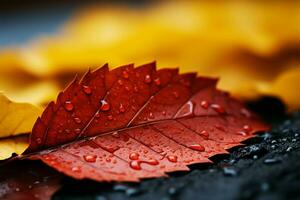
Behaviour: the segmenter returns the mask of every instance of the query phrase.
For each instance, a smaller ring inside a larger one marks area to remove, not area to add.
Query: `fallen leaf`
[[[24,154],[24,158],[35,159],[40,159],[50,166],[72,177],[79,179],[87,178],[99,181],[138,181],[143,178],[166,176],[165,172],[182,171],[189,171],[188,165],[198,163],[210,163],[209,158],[217,154],[224,154],[228,153],[227,149],[241,144],[243,140],[253,137],[255,132],[265,130],[269,128],[251,112],[245,108],[243,104],[232,98],[225,92],[215,89],[217,80],[203,77],[197,77],[195,73],[178,74],[178,69],[168,69],[156,70],[155,62],[136,68],[131,65],[122,66],[110,72],[107,65],[93,72],[88,72],[80,82],[76,79],[62,92],[58,96],[56,103],[51,102],[37,121],[34,126],[31,134],[30,145]]]
[[[30,133],[33,126],[36,120],[43,110],[33,105],[26,103],[18,103],[10,101],[7,97],[0,93],[0,153],[0,160],[6,159],[10,157],[14,153],[19,154],[23,153],[28,146],[28,136],[20,135],[23,134]]]
[[[0,160],[3,160],[11,157],[13,153],[17,154],[18,155],[22,154],[25,151],[29,144],[28,139],[28,135],[18,135],[20,136],[16,136],[8,138],[4,138],[0,139]]]
[[[0,186],[0,199],[19,200],[50,200],[52,195],[60,188],[60,182],[62,175],[57,172],[46,166],[36,162],[31,162],[19,161],[17,162],[13,162],[1,167]]]
[[[0,109],[1,107],[0,114],[0,138],[12,136],[16,136],[17,135],[31,132],[32,127],[34,124],[38,116],[41,114],[42,110],[38,107],[35,106],[28,103],[19,103],[13,102],[7,98],[7,97],[0,93]]]

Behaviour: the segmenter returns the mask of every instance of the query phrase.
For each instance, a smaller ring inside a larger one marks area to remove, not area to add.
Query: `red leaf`
[[[179,75],[177,70],[171,69],[155,70],[155,63],[151,63],[134,69],[132,65],[126,65],[110,71],[107,65],[93,72],[88,72],[80,82],[76,78],[65,91],[59,94],[56,103],[50,103],[33,128],[30,146],[25,153],[30,153],[30,159],[40,159],[47,164],[64,173],[77,179],[88,178],[100,181],[137,181],[143,178],[166,176],[165,172],[171,172],[181,170],[189,170],[188,165],[196,163],[206,163],[211,162],[208,158],[214,155],[228,153],[226,149],[239,145],[241,141],[253,137],[253,133],[267,129],[266,125],[258,120],[256,116],[245,108],[241,103],[215,88],[217,80],[209,78],[197,77],[195,73],[191,73]]]
[[[1,167],[0,186],[0,199],[19,200],[45,200],[50,199],[53,194],[60,188],[60,182],[62,175],[55,171],[50,169],[44,165],[34,162],[13,162]]]

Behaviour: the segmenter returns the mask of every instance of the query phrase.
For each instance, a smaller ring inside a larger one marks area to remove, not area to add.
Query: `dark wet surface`
[[[65,178],[63,187],[54,197],[55,200],[68,199],[104,200],[121,199],[139,199],[148,200],[159,199],[163,200],[184,199],[201,199],[205,200],[218,199],[255,199],[259,200],[266,199],[300,199],[300,112],[295,112],[289,116],[284,116],[282,109],[284,109],[278,102],[271,100],[263,101],[256,104],[265,108],[263,115],[272,112],[271,120],[274,128],[268,132],[262,133],[257,137],[245,142],[245,146],[232,149],[230,155],[224,155],[213,157],[214,165],[199,165],[191,166],[192,171],[183,173],[171,173],[169,178],[161,178],[145,180],[138,184],[102,183],[98,183],[91,181],[76,181]]]

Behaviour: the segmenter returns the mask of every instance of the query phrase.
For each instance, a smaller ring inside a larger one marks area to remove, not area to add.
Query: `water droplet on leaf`
[[[172,155],[168,155],[167,158],[170,162],[177,162],[177,156]]]
[[[136,160],[132,160],[134,161],[130,161],[130,167],[135,170],[141,170],[140,162]]]
[[[74,168],[73,166],[71,170],[74,172],[80,172],[81,171],[79,167],[75,166]]]
[[[221,114],[225,113],[225,109],[220,105],[218,104],[213,104],[212,103],[211,108],[220,114]]]
[[[154,81],[157,86],[161,85],[161,82],[159,78],[156,78]]]
[[[122,73],[124,78],[127,79],[129,78],[129,75],[127,71],[123,71]]]
[[[147,84],[151,83],[152,80],[150,75],[146,75],[145,78],[145,83],[149,83]]]
[[[205,151],[205,147],[199,144],[195,144],[191,145],[188,147],[194,150],[201,151]]]
[[[99,108],[103,111],[108,111],[110,109],[110,105],[107,101],[106,103],[106,100],[102,100],[100,101],[101,105],[101,108]]]
[[[77,117],[75,117],[74,120],[77,124],[80,124],[81,123],[81,119]]]
[[[207,109],[208,109],[209,105],[210,104],[206,101],[201,101],[201,103],[200,104],[202,108]]]
[[[84,158],[86,162],[91,162],[92,163],[96,161],[97,156],[95,155],[85,155]]]
[[[139,154],[137,153],[131,153],[129,156],[130,159],[133,160],[138,160],[139,158]]]
[[[90,95],[92,93],[92,89],[88,86],[84,85],[83,88],[83,90],[85,94]]]
[[[122,103],[121,105],[120,103],[119,110],[122,114],[123,113],[125,112],[125,108]]]
[[[68,111],[72,111],[74,108],[74,106],[71,101],[66,101],[64,104],[64,108]]]

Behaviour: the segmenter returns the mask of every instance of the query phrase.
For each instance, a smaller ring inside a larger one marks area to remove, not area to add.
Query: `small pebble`
[[[254,154],[253,159],[257,160],[255,159],[258,159],[258,157],[259,156],[255,155]]]
[[[225,167],[224,169],[223,167],[223,174],[226,176],[236,176],[237,174],[236,170],[229,168]]]
[[[126,195],[130,197],[135,195],[139,193],[139,190],[135,188],[130,188],[126,190]]]
[[[297,133],[293,136],[298,137],[300,135]]]
[[[281,161],[273,158],[268,158],[270,159],[265,159],[264,162],[264,164],[273,164],[278,163]]]
[[[286,152],[290,152],[292,149],[292,147],[288,147],[286,150]]]
[[[265,182],[261,184],[261,190],[264,192],[268,191],[270,187],[268,183]]]
[[[278,141],[275,140],[272,140],[271,143],[274,144]]]
[[[125,192],[127,196],[131,196],[135,195],[139,193],[139,190],[135,188],[127,186],[128,185],[117,184],[119,185],[116,185],[112,188],[116,191],[121,191]]]
[[[277,147],[275,145],[271,145],[271,148],[274,149]]]
[[[297,140],[296,139],[292,139],[292,142],[296,142]]]
[[[177,189],[174,187],[170,187],[168,190],[168,194],[173,195],[177,192]]]
[[[285,129],[281,131],[284,133],[288,133],[289,131],[289,129]]]
[[[103,196],[98,196],[97,195],[96,200],[107,200],[107,198]]]

